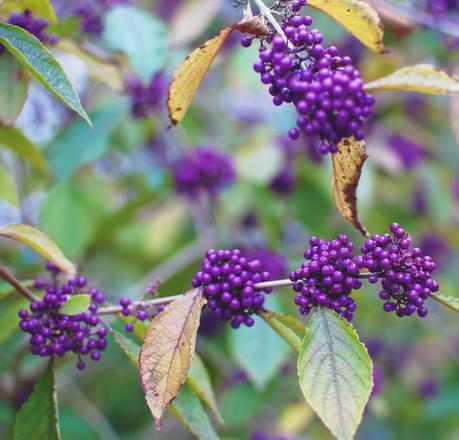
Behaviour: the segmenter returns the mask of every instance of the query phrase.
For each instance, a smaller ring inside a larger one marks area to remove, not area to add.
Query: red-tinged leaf
[[[197,330],[202,308],[206,301],[200,288],[188,292],[176,300],[169,304],[167,308],[153,319],[147,332],[140,354],[140,378],[144,391],[147,403],[155,420],[155,425],[159,430],[163,415],[177,395],[187,378],[189,369],[194,355]]]

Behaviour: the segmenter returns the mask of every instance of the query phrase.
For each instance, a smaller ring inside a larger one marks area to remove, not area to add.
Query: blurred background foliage
[[[289,264],[280,263],[285,274],[299,263],[309,235],[331,239],[345,231],[359,246],[363,240],[339,215],[332,202],[330,157],[319,158],[313,146],[300,139],[293,147],[284,135],[294,123],[294,114],[288,107],[276,108],[252,68],[257,49],[239,47],[240,34],[234,32],[208,74],[181,126],[170,129],[165,105],[167,85],[177,64],[193,49],[239,18],[242,10],[235,10],[229,0],[140,1],[131,6],[109,7],[103,2],[92,2],[102,28],[92,34],[81,29],[80,1],[52,0],[60,22],[50,27],[61,39],[52,49],[78,90],[94,124],[93,130],[34,82],[16,125],[38,147],[49,171],[5,148],[0,148],[0,223],[21,222],[33,224],[51,236],[90,281],[115,303],[121,295],[136,297],[155,279],[162,278],[161,296],[185,292],[206,248],[239,246],[245,249],[268,249],[286,256]],[[454,136],[459,126],[459,104],[451,98],[391,92],[378,94],[376,112],[367,128],[368,158],[358,192],[360,216],[370,232],[383,233],[394,220],[410,231],[419,245],[439,261],[438,277],[443,293],[458,297],[459,271],[459,148]],[[459,437],[459,337],[456,318],[451,311],[430,300],[428,319],[401,319],[383,312],[376,290],[368,286],[356,294],[359,312],[353,322],[376,364],[375,390],[356,438],[365,439],[451,439]],[[306,405],[297,384],[293,351],[262,322],[237,331],[217,323],[205,312],[197,348],[211,374],[226,427],[220,431],[223,439],[309,438],[326,440],[331,436]],[[160,433],[155,431],[134,367],[113,342],[103,362],[89,365],[84,374],[75,370],[72,360],[60,359],[58,375],[61,427],[63,439],[181,439],[191,437],[169,414]],[[388,20],[385,40],[391,53],[376,56],[324,15],[308,10],[330,44],[335,44],[354,58],[367,82],[408,64],[431,63],[458,74],[459,56],[454,38],[415,22],[402,30]],[[23,350],[25,336],[17,331],[17,310],[24,301],[0,283],[0,437],[8,439],[16,411],[28,394],[43,363]],[[174,192],[171,168],[190,148],[210,145],[234,156],[238,178],[216,201],[190,202]],[[23,281],[41,274],[44,261],[25,247],[1,240],[0,258]],[[158,73],[164,84],[157,89],[158,100],[145,118],[135,118],[132,94],[122,89],[133,73],[147,83]],[[432,3],[394,2],[397,7],[424,12],[435,19],[458,21],[458,8],[439,13]],[[290,289],[278,289],[269,300],[272,308],[296,313]]]

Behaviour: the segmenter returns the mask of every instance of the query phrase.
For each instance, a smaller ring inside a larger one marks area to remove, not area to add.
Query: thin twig
[[[291,279],[281,279],[279,280],[267,281],[254,284],[254,288],[257,289],[262,289],[266,288],[277,287],[293,285],[296,282],[289,280]]]
[[[24,286],[4,267],[0,266],[0,277],[2,278],[12,286],[20,293],[24,296],[31,301],[40,301],[40,298],[34,294],[31,290]]]
[[[129,307],[129,309],[134,309],[138,307],[147,307],[149,306],[163,304],[171,302],[183,296],[183,294],[177,294],[179,295],[174,295],[166,297],[157,298],[149,300],[139,301],[134,301]],[[112,314],[116,314],[122,312],[123,308],[122,306],[109,306],[103,307],[98,309],[97,314],[102,315]]]

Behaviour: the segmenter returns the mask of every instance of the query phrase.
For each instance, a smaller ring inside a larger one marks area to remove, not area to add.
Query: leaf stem
[[[128,309],[134,309],[138,307],[146,307],[154,305],[163,304],[171,302],[183,296],[183,294],[174,295],[165,297],[157,298],[149,300],[137,301],[132,302]],[[97,314],[102,315],[112,314],[116,314],[122,312],[123,308],[122,306],[115,305],[113,306],[102,307],[98,309]]]
[[[0,277],[2,278],[17,290],[21,294],[31,301],[40,301],[40,298],[33,293],[33,292],[23,285],[15,278],[13,274],[8,271],[5,267],[0,266]]]

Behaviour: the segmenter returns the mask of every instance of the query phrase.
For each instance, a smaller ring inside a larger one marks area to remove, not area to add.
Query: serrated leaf
[[[57,181],[62,181],[71,177],[80,166],[93,161],[102,156],[107,150],[110,145],[109,141],[112,133],[118,123],[126,111],[126,106],[113,105],[96,112],[92,114],[93,129],[81,121],[76,121],[58,137],[51,144],[46,152],[46,157],[49,164]]]
[[[69,107],[77,113],[91,125],[91,121],[82,106],[78,95],[66,74],[54,56],[37,38],[21,28],[16,26],[4,23],[0,23],[0,41],[17,60],[46,88]]]
[[[144,391],[146,401],[155,420],[155,425],[159,430],[164,413],[175,398],[185,382],[194,355],[197,330],[202,308],[206,301],[200,289],[193,289],[169,304],[165,310],[159,314],[152,320],[143,343],[140,355],[140,378]]]
[[[70,275],[74,275],[76,272],[75,266],[68,260],[52,239],[41,231],[31,226],[23,224],[8,224],[0,228],[0,236],[11,238],[21,242],[30,247],[52,262],[62,270]]]
[[[91,304],[91,297],[87,294],[77,294],[70,297],[62,306],[58,312],[65,315],[70,315],[70,316],[79,314],[85,312]]]
[[[306,329],[303,323],[289,315],[265,310],[259,313],[266,323],[280,335],[296,352],[300,351],[301,344],[305,334]]]
[[[27,97],[29,82],[29,77],[15,58],[9,52],[3,52],[0,57],[0,123],[6,126],[13,126],[23,107]]]
[[[433,298],[440,303],[451,309],[457,313],[459,313],[459,298],[443,295],[439,293],[431,293],[431,297]]]
[[[365,228],[358,217],[356,193],[362,170],[363,165],[367,158],[366,150],[364,141],[357,141],[353,138],[348,138],[341,141],[338,147],[338,152],[332,154],[333,176],[333,194],[336,207],[343,217],[365,236],[368,234]]]
[[[222,46],[232,31],[234,27],[227,27],[221,31],[218,35],[209,40],[191,53],[179,66],[175,71],[169,89],[169,94],[167,102],[169,113],[169,117],[174,125],[179,123],[185,115],[204,77]]]
[[[383,44],[383,27],[377,12],[365,1],[355,0],[308,0],[307,5],[315,8],[325,13],[342,25],[348,31],[374,52],[383,53],[385,50]]]
[[[181,424],[198,438],[203,440],[208,439],[213,439],[218,438],[198,397],[203,392],[197,393],[192,388],[189,376],[187,382],[178,395],[174,403],[168,408],[171,412],[178,420]],[[134,366],[139,368],[139,360],[140,346],[133,340],[127,337],[123,334],[115,330],[111,329],[112,334],[117,344],[128,357]],[[197,395],[193,395],[190,391],[194,391]],[[195,383],[198,381],[195,378]]]
[[[219,437],[212,426],[204,409],[199,399],[192,391],[188,383],[182,388],[182,389],[175,400],[174,405],[170,407],[171,411],[182,425],[195,435],[199,440],[218,440]]]
[[[41,152],[35,144],[26,136],[22,132],[18,127],[0,127],[0,144],[10,149],[23,159],[28,161],[40,171],[44,173],[49,173],[49,168]]]
[[[369,83],[365,84],[364,89],[367,91],[376,91],[399,90],[413,91],[428,94],[452,94],[459,93],[459,81],[448,74],[444,71],[434,66],[423,64],[411,66],[402,68],[387,76],[378,79]]]
[[[373,385],[372,376],[372,363],[366,348],[360,341],[352,325],[329,309],[320,307],[313,315],[307,329],[298,360],[298,371],[300,387],[308,403],[337,439],[352,439],[360,422]]]
[[[23,11],[27,10],[31,11],[35,15],[44,18],[53,23],[57,23],[57,19],[52,5],[50,0],[5,0],[0,4],[0,9],[8,12],[17,11]]]
[[[50,361],[46,369],[41,377],[35,385],[34,389],[28,400],[22,406],[15,418],[14,432],[13,436],[14,440],[44,439],[51,440],[56,440],[60,439],[60,435],[58,421],[58,416],[57,397],[55,385],[54,368],[53,361]]]
[[[288,346],[284,340],[277,334],[271,330],[263,320],[257,316],[254,316],[255,321],[255,325],[250,328],[243,326],[236,330],[229,328],[229,346],[232,356],[248,375],[251,381],[256,387],[261,389],[265,387],[268,383],[277,373],[286,359],[288,352]]]
[[[109,49],[121,51],[125,54],[136,73],[146,82],[150,80],[152,76],[163,68],[165,62],[167,51],[167,29],[165,25],[155,17],[134,6],[121,5],[113,8],[105,15],[104,24],[103,38]]]
[[[224,424],[223,420],[220,413],[208,372],[201,358],[196,353],[189,371],[188,380],[188,384],[191,389],[201,400],[214,414],[220,424]]]

